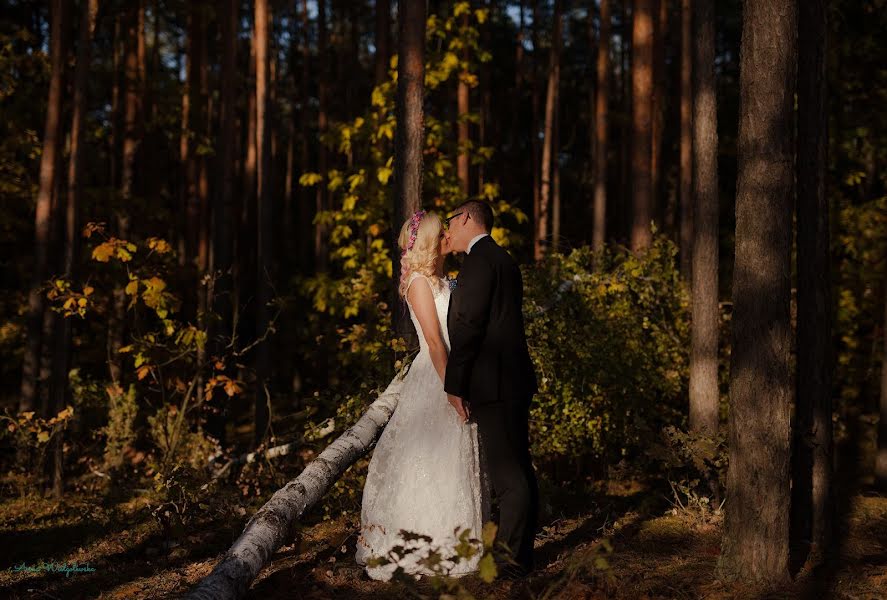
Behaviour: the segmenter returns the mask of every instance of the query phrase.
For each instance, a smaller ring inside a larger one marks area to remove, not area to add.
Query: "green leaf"
[[[496,565],[492,553],[487,553],[479,560],[478,567],[479,575],[482,580],[487,583],[491,583],[496,577],[498,573]]]

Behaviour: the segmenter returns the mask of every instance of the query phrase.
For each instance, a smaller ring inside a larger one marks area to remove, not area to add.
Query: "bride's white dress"
[[[435,548],[440,552],[451,575],[460,575],[476,570],[479,555],[457,562],[445,560],[454,555],[454,546],[458,543],[456,530],[470,529],[472,538],[480,538],[484,507],[482,500],[476,424],[463,424],[448,401],[442,382],[432,363],[428,346],[412,306],[408,302],[409,312],[418,334],[420,349],[405,377],[398,405],[378,441],[370,463],[363,493],[360,533],[357,544],[356,561],[364,566],[373,555],[387,557],[391,547],[402,545],[411,550],[399,563],[366,568],[372,579],[389,580],[397,566],[414,575],[430,572],[417,562]],[[408,279],[408,285],[431,285],[443,341],[449,350],[447,315],[450,290],[446,280],[426,277],[413,272]],[[431,537],[430,544],[423,540],[405,540],[399,535],[402,530]]]

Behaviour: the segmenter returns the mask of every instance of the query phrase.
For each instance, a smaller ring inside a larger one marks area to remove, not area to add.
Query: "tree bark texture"
[[[631,186],[632,207],[631,248],[634,252],[644,251],[652,242],[651,222],[652,218],[652,183],[651,178],[652,136],[653,60],[653,0],[634,0],[632,20],[633,24],[631,53],[632,87],[632,125],[631,148],[632,177]]]

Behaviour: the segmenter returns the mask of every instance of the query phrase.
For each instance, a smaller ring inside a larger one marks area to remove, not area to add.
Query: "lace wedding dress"
[[[418,562],[435,549],[444,558],[443,565],[454,577],[476,570],[479,553],[468,560],[451,561],[458,535],[464,529],[471,529],[471,537],[480,538],[485,507],[482,500],[476,424],[463,423],[447,400],[442,381],[432,363],[427,343],[412,307],[408,302],[409,312],[418,334],[420,349],[405,377],[398,405],[379,439],[370,463],[363,493],[360,535],[357,544],[356,561],[364,566],[371,557],[387,557],[392,546],[403,545],[407,554],[396,563],[367,567],[367,574],[374,579],[389,580],[398,565],[413,576],[431,572]],[[450,293],[446,280],[426,277],[413,272],[408,280],[408,285],[431,285],[443,340],[449,350],[447,312]],[[401,530],[426,536],[432,540],[404,538],[399,534]]]

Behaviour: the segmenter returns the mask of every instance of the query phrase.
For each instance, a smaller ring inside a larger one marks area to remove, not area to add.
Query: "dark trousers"
[[[496,545],[505,544],[516,562],[527,572],[533,569],[533,549],[538,517],[538,486],[530,456],[528,430],[529,400],[510,402],[500,402],[470,407],[473,420],[477,423],[485,470],[488,476],[499,505],[499,521]],[[502,565],[501,555],[497,560]]]

